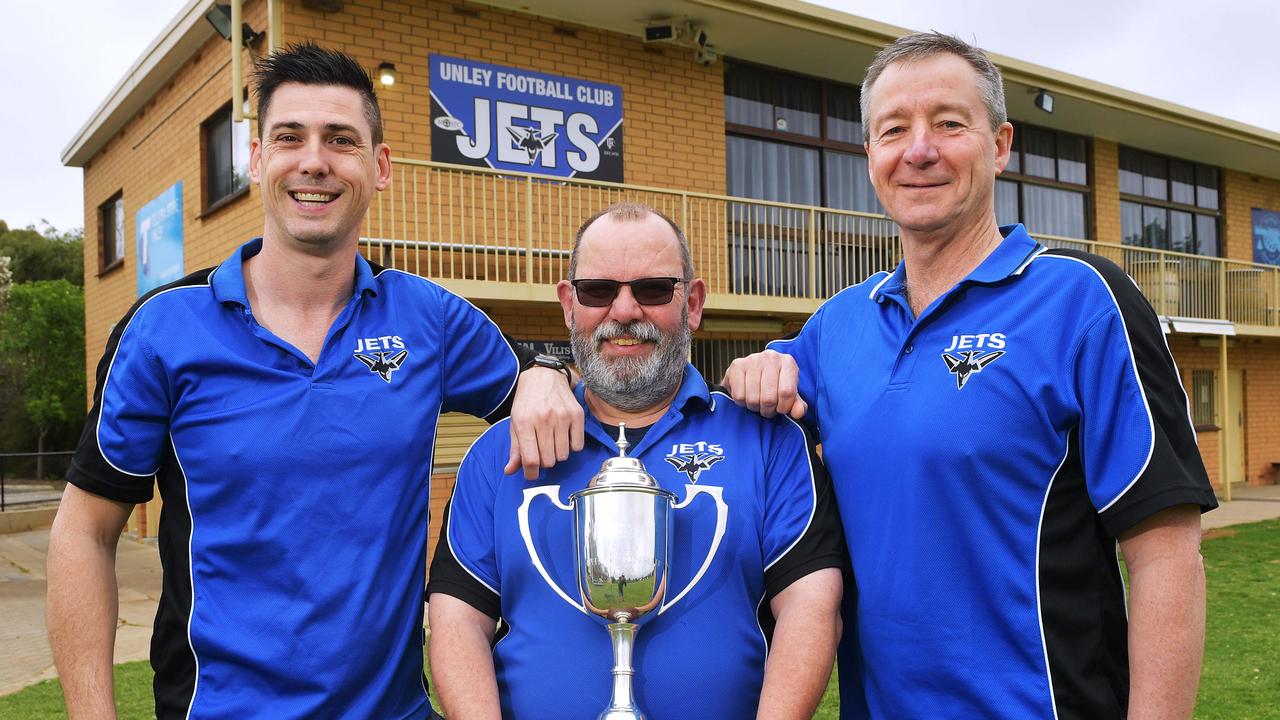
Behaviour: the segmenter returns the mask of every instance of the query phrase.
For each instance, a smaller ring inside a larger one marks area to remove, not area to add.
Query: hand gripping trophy
[[[554,485],[525,489],[525,499],[519,511],[520,528],[533,564],[548,584],[572,606],[608,620],[614,660],[611,704],[599,715],[598,720],[645,720],[646,716],[635,703],[632,692],[632,653],[639,622],[657,608],[659,615],[692,589],[710,565],[724,535],[728,510],[719,487],[688,485],[686,499],[677,503],[675,494],[660,487],[638,458],[628,457],[623,425],[617,441],[619,456],[608,459],[584,489],[571,494],[569,504],[560,503]],[[713,497],[718,509],[715,533],[707,555],[700,568],[683,590],[669,601],[665,601],[668,584],[668,550],[671,537],[670,513],[690,504],[700,493]],[[577,585],[583,602],[575,602],[551,579],[533,546],[528,514],[532,499],[544,494],[561,509],[574,512]]]

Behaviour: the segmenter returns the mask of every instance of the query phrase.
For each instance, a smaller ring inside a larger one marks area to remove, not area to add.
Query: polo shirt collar
[[[210,280],[215,299],[219,302],[233,302],[247,308],[249,304],[243,270],[243,263],[261,252],[263,241],[261,237],[256,237],[239,247],[215,269]],[[365,258],[357,253],[355,259],[354,295],[362,295],[366,293],[377,295],[377,283],[371,267]]]
[[[967,276],[958,285],[969,283],[994,283],[1021,273],[1031,259],[1047,249],[1029,235],[1022,224],[1000,226],[999,230],[1004,237],[1001,243]],[[906,271],[905,262],[900,262],[892,273],[874,288],[871,298],[879,302],[882,296],[905,297]]]

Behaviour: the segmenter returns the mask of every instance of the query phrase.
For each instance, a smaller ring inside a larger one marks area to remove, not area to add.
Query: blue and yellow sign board
[[[622,90],[617,86],[433,54],[429,58],[430,76],[432,157],[433,161],[525,172],[617,182],[623,182],[622,127]]]

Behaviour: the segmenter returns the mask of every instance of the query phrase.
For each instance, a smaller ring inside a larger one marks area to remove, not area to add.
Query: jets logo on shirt
[[[963,389],[974,373],[978,373],[1005,354],[1006,338],[1004,333],[955,334],[950,345],[941,355],[949,373],[955,376],[958,390]]]
[[[697,483],[701,474],[725,458],[722,447],[717,444],[700,441],[693,443],[683,443],[673,444],[669,453],[664,459],[677,470],[685,474],[691,483]]]
[[[409,353],[400,336],[379,336],[381,337],[358,338],[356,349],[352,356],[388,384],[392,382],[392,374],[402,367]]]

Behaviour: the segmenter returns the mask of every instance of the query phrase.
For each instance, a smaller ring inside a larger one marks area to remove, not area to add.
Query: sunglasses
[[[585,307],[607,307],[615,300],[620,291],[621,286],[630,286],[632,294],[638,304],[648,306],[658,306],[671,302],[677,284],[688,281],[672,277],[654,277],[637,279],[630,281],[619,281],[607,279],[577,279],[570,281],[576,291],[577,299]]]

